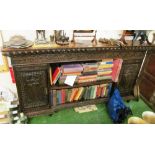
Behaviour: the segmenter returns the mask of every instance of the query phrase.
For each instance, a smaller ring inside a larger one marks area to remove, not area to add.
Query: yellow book
[[[104,72],[98,72],[98,76],[99,75],[111,74],[113,72],[111,71],[106,71]]]
[[[52,68],[50,66],[49,70],[50,80],[50,81],[51,86],[53,82],[52,79]]]
[[[74,99],[76,101],[78,101],[79,98],[84,89],[82,86],[81,88],[79,88],[78,92]]]
[[[98,68],[98,69],[102,69],[111,68],[113,67],[113,64],[107,64],[103,65],[100,65]]]
[[[69,101],[72,102],[77,94],[78,90],[78,88],[73,88],[72,91],[71,96]]]
[[[104,98],[106,96],[107,86],[105,86],[104,91]]]

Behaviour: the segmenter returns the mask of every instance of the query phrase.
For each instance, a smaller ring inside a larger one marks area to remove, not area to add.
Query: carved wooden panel
[[[155,108],[155,54],[153,52],[149,52],[147,57],[145,61],[144,65],[139,81],[140,88],[140,92],[141,94],[148,103],[154,110]]]
[[[17,66],[19,67],[15,67],[15,71],[17,80],[18,81],[17,86],[17,87],[19,94],[20,102],[21,106],[21,110],[24,111],[30,109],[36,110],[37,107],[49,107],[48,96],[48,74],[47,69],[42,68],[40,67],[26,66],[21,67]]]
[[[119,80],[119,88],[123,96],[124,95],[129,95],[133,94],[133,88],[136,82],[137,77],[141,66],[142,60],[136,59],[138,60],[133,61],[133,60],[124,61],[122,67]]]

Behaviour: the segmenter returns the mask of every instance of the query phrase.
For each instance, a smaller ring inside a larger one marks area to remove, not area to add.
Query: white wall
[[[26,37],[26,39],[28,39],[34,41],[36,37],[36,35],[35,30],[25,30],[21,31],[20,29],[20,31],[16,30],[17,31],[13,30],[14,31],[8,30],[2,30],[2,34],[3,34],[4,41],[8,41],[11,36],[16,35],[22,35]],[[0,73],[0,85],[4,86],[11,89],[12,91],[16,92],[16,85],[12,83],[10,73],[8,72],[6,73]],[[121,31],[104,31],[98,30],[97,33],[97,38],[101,38],[99,37],[106,38],[112,38],[116,39],[120,38]],[[47,30],[46,32],[46,36],[49,40],[49,37],[52,33],[53,35],[53,30]],[[71,40],[72,38],[72,32],[71,30],[67,30],[65,31],[67,35],[68,36],[69,36]],[[0,39],[0,47],[2,46],[2,42]],[[9,67],[11,64],[9,59],[9,61]]]

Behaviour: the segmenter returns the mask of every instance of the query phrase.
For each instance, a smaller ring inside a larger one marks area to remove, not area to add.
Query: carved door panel
[[[140,92],[142,96],[153,109],[155,109],[155,54],[153,52],[149,51],[146,58],[141,74],[139,80]]]
[[[133,62],[135,63],[131,62],[123,62],[122,70],[121,71],[119,81],[119,87],[120,91],[123,96],[128,95],[133,95],[133,89],[138,75],[142,60],[139,60],[135,61]]]
[[[48,94],[48,67],[44,66],[29,66],[25,67],[15,67],[15,75],[17,79],[16,81],[18,82],[17,85],[17,90],[18,88],[20,102],[21,108],[22,111],[26,111],[32,109],[32,111],[34,111],[40,108],[45,108],[49,107]]]

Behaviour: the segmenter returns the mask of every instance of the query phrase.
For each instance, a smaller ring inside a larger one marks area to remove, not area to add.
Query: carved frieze
[[[51,63],[62,62],[77,61],[81,61],[96,60],[100,60],[106,58],[119,58],[117,57],[124,59],[122,60],[135,59],[143,59],[145,52],[145,51],[138,52],[132,51],[127,51],[129,52],[123,51],[98,51],[78,52],[71,52],[67,53],[62,51],[62,53],[60,52],[54,54],[48,53],[50,54],[42,54],[32,55],[18,56],[12,57],[12,64],[14,65],[19,64],[17,65],[24,64],[22,65],[29,64],[40,64],[44,62],[45,63]]]

